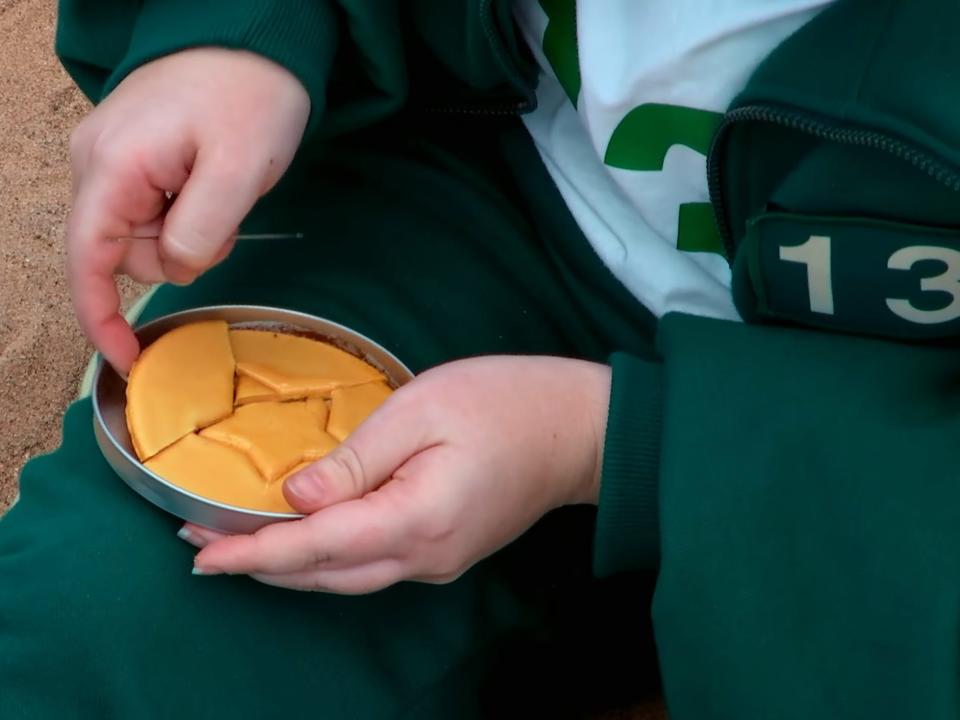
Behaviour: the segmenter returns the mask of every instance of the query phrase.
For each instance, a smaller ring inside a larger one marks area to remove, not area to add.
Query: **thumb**
[[[298,512],[311,513],[334,504],[361,497],[377,488],[390,478],[395,471],[420,451],[436,444],[437,434],[415,402],[410,402],[406,386],[394,393],[337,447],[321,459],[288,478],[283,489],[285,498]]]
[[[235,234],[237,228],[260,196],[261,179],[236,163],[210,160],[199,154],[188,179],[167,212],[160,237],[160,254],[165,275],[173,282],[188,282],[213,265],[222,254],[223,247]]]

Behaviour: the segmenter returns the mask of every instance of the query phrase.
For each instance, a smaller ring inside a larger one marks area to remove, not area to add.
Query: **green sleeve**
[[[597,575],[603,577],[630,570],[652,568],[657,565],[659,550],[658,503],[658,477],[661,434],[662,392],[662,367],[657,363],[640,359],[624,353],[616,353],[611,357],[612,375],[610,406],[604,444],[600,497],[594,548],[594,568]]]
[[[156,58],[192,47],[215,46],[248,50],[280,63],[301,81],[311,98],[311,115],[306,135],[330,136],[360,128],[392,115],[414,99],[421,109],[482,113],[513,112],[532,108],[535,68],[521,47],[508,0],[462,0],[446,3],[356,0],[163,0],[60,0],[56,45],[60,60],[85,94],[97,103],[135,68]]]
[[[201,4],[188,0],[96,0],[60,0],[56,46],[61,61],[82,90],[97,103],[133,70],[153,59],[192,47],[213,46],[249,50],[279,63],[299,79],[309,94],[312,108],[307,134],[322,125],[362,125],[366,116],[383,113],[383,106],[398,106],[405,91],[396,22],[389,12],[373,13],[370,3],[363,3],[349,24],[343,21],[341,9],[329,0],[217,0]],[[348,78],[358,91],[333,107],[329,106],[331,71],[341,46],[351,45],[351,65],[365,67],[365,77]]]
[[[910,345],[836,334],[734,323],[670,314],[661,321],[658,338],[663,368],[615,359],[612,408],[603,481],[614,485],[602,490],[597,549],[598,568],[628,570],[647,564],[656,550],[660,565],[653,615],[665,692],[672,719],[921,717],[932,720],[960,717],[960,659],[957,654],[960,578],[960,365],[956,349]],[[629,451],[618,448],[629,431],[651,455],[659,431],[659,454],[628,467]],[[659,527],[659,546],[651,536]]]

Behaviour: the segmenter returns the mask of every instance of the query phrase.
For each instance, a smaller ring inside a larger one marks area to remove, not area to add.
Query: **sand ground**
[[[58,445],[62,412],[75,393],[90,351],[71,315],[63,267],[63,230],[71,192],[67,153],[68,133],[90,107],[57,62],[53,50],[55,0],[0,0],[0,253],[0,513],[10,504],[16,493],[16,479],[24,460]],[[124,284],[125,300],[129,303],[140,290],[131,284]]]
[[[53,50],[55,0],[0,0],[0,515],[16,497],[17,475],[26,458],[53,449],[59,442],[61,417],[68,403],[75,397],[83,370],[92,352],[72,318],[64,272],[63,232],[70,199],[70,180],[67,149],[69,132],[90,107],[55,59]],[[659,703],[651,703],[608,715],[607,720],[659,720],[664,717]],[[127,282],[122,288],[125,305],[131,303],[143,289]]]
[[[68,132],[86,110],[88,105],[59,66],[53,53],[54,0],[0,0],[0,147],[0,510],[10,503],[16,491],[16,477],[23,462],[32,455],[51,449],[58,443],[60,418],[78,383],[84,359],[89,352],[69,310],[67,290],[63,272],[63,231],[70,191],[67,145]]]

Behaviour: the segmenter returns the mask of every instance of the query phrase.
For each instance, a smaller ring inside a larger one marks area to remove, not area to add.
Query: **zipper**
[[[487,39],[488,43],[498,62],[518,92],[523,92],[527,96],[525,100],[516,102],[518,109],[514,112],[519,112],[523,110],[532,110],[535,105],[535,99],[529,83],[521,74],[510,57],[507,49],[493,24],[493,11],[492,6],[493,0],[481,0],[479,10],[481,26]]]
[[[494,25],[492,0],[480,0],[478,6],[479,20],[488,44],[497,62],[517,92],[525,94],[525,99],[499,101],[486,104],[457,103],[424,107],[424,111],[432,113],[463,114],[485,116],[514,116],[534,110],[536,106],[535,97],[528,83],[518,71]]]
[[[714,136],[708,155],[708,188],[718,227],[728,258],[732,262],[736,249],[729,224],[721,180],[721,168],[724,162],[722,147],[725,134],[734,124],[742,122],[767,122],[801,132],[826,141],[871,148],[888,153],[905,161],[955,191],[960,191],[960,172],[919,146],[879,131],[866,129],[837,127],[829,121],[816,115],[770,106],[751,105],[735,109],[725,115]]]
[[[423,108],[425,112],[443,114],[460,114],[494,116],[516,116],[533,109],[529,101],[520,100],[508,102],[483,104],[468,104],[464,103],[432,106],[427,106]]]

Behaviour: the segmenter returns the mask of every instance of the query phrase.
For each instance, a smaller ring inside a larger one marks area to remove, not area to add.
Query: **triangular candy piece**
[[[385,382],[375,382],[354,386],[337,388],[332,391],[332,398],[329,419],[327,425],[327,432],[341,442],[375,410],[381,404],[386,400],[393,391]]]
[[[243,453],[224,444],[190,433],[146,462],[145,466],[161,477],[193,493],[222,503],[245,508],[274,512],[294,512],[278,489],[265,483],[259,472]]]
[[[332,390],[337,387],[355,385],[385,379],[383,374],[364,361],[332,345],[305,337],[261,330],[237,329],[229,332],[239,375],[252,378],[287,399],[294,397],[329,397]]]

